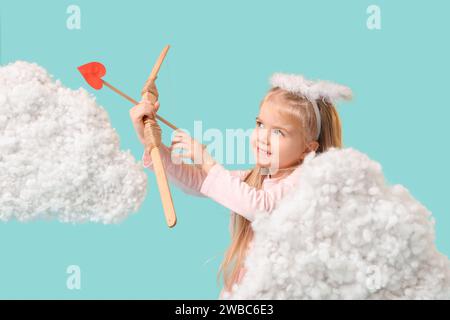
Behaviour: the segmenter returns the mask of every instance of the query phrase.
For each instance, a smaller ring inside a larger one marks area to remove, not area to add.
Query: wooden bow
[[[160,151],[158,146],[152,146],[151,149],[146,147],[150,145],[149,131],[152,119],[146,116],[144,119],[144,137],[146,149],[145,152],[149,152],[152,160],[154,170],[156,177],[162,203],[166,219],[167,224],[170,228],[176,225],[177,220],[172,198],[163,163],[161,159]],[[141,94],[142,96],[147,95],[147,99],[154,105],[158,99],[158,92],[155,83],[160,67],[164,60],[170,47],[168,44],[162,51],[151,72],[150,75],[144,85]]]

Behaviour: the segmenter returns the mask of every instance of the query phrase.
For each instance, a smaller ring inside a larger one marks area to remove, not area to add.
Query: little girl
[[[256,160],[256,166],[250,170],[228,170],[214,160],[204,146],[180,129],[175,132],[170,148],[160,143],[161,155],[169,180],[189,194],[209,197],[227,208],[231,210],[230,230],[231,234],[231,242],[219,270],[218,277],[223,272],[224,286],[219,298],[228,295],[234,285],[240,282],[245,272],[243,264],[248,246],[253,236],[251,224],[259,212],[272,212],[283,197],[296,187],[303,160],[309,152],[321,153],[332,147],[342,148],[341,127],[340,119],[333,103],[340,99],[351,99],[350,88],[324,81],[310,81],[299,75],[274,74],[271,79],[271,88],[261,102],[255,128],[251,136],[251,144]],[[144,144],[143,129],[143,116],[154,117],[159,107],[159,101],[152,105],[144,96],[142,101],[130,110],[130,116],[140,141]],[[152,162],[148,152],[144,152],[143,161],[144,166],[153,169]],[[182,158],[192,159],[193,164],[183,163]],[[171,152],[177,149],[184,149],[184,153]]]

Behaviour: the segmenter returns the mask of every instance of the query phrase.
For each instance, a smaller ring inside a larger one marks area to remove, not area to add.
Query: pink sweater
[[[257,189],[248,185],[243,180],[250,170],[226,170],[221,164],[217,163],[213,166],[207,174],[199,168],[187,163],[176,164],[172,162],[171,157],[170,149],[163,144],[159,147],[162,159],[169,181],[181,188],[186,193],[193,195],[210,198],[229,209],[241,215],[250,221],[254,222],[256,213],[263,211],[266,212],[271,212],[285,195],[293,189],[297,182],[300,166],[286,177],[278,178],[265,178],[263,182],[262,189]],[[143,159],[143,166],[153,170],[151,157],[144,152]],[[232,234],[233,231],[234,220],[230,219],[229,229]],[[244,274],[243,268],[239,275],[238,283]]]

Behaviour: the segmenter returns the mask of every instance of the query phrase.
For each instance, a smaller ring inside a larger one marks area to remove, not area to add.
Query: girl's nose
[[[270,145],[270,143],[269,130],[263,129],[261,129],[258,131],[257,140],[260,144],[266,145]]]

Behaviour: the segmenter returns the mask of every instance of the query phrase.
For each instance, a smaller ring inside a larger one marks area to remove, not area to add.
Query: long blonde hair
[[[231,212],[234,223],[231,243],[226,252],[223,260],[220,266],[217,276],[218,282],[221,274],[223,272],[224,285],[225,291],[230,291],[233,285],[238,279],[239,273],[243,264],[249,244],[253,238],[253,231],[251,226],[251,222],[235,212]],[[268,92],[260,104],[260,108],[267,101],[276,101],[280,112],[298,122],[300,129],[304,130],[305,141],[312,141],[316,135],[318,129],[312,104],[306,99],[279,88],[275,87]],[[316,100],[321,116],[321,132],[318,140],[319,146],[316,152],[318,154],[324,152],[331,147],[342,148],[342,143],[341,124],[339,116],[335,107],[333,104],[323,100]],[[261,175],[259,166],[255,166],[248,174],[244,180],[248,185],[261,190],[266,175]]]

